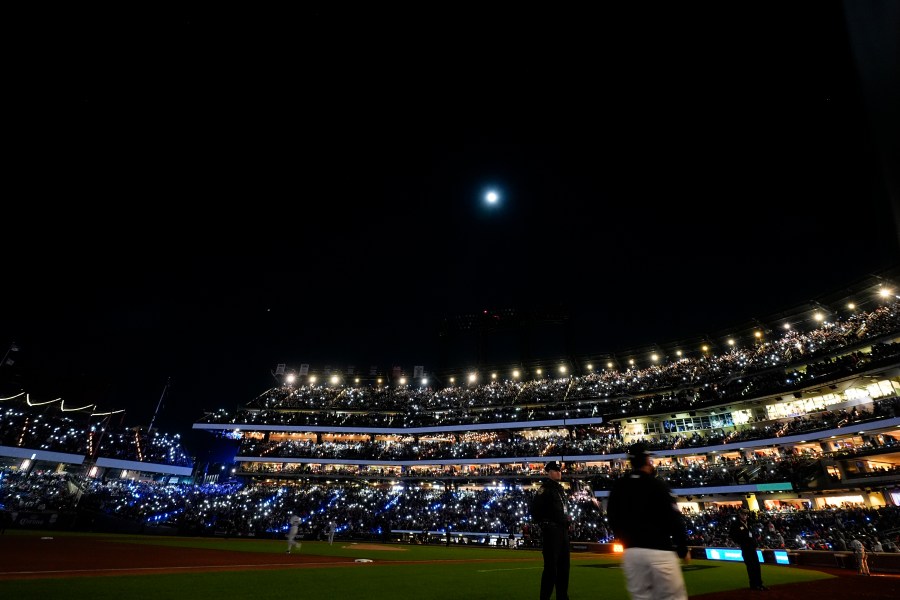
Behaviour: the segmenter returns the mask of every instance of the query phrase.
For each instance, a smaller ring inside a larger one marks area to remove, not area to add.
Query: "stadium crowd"
[[[539,529],[531,526],[528,504],[537,486],[492,485],[475,488],[438,484],[378,486],[337,483],[314,483],[310,485],[229,482],[197,485],[116,479],[92,479],[65,473],[25,473],[8,470],[0,473],[0,503],[7,511],[44,510],[72,510],[77,505],[86,514],[101,513],[155,527],[170,527],[185,534],[282,537],[287,528],[287,514],[301,514],[303,531],[316,538],[330,519],[337,523],[338,538],[388,540],[392,531],[459,532],[472,540],[494,536],[505,539],[510,533],[522,536],[522,544],[534,544]],[[839,550],[856,536],[872,545],[878,539],[884,552],[897,552],[900,534],[900,507],[848,505],[821,510],[800,510],[790,507],[755,512],[754,523],[762,548]],[[734,546],[727,533],[739,507],[727,504],[685,514],[692,545],[726,547]],[[587,489],[573,481],[568,485],[573,513],[573,540],[606,542],[613,540],[604,514],[587,499]]]

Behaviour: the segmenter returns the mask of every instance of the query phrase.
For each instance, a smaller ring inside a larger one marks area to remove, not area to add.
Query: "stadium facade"
[[[235,475],[250,481],[301,485],[343,481],[379,487],[403,485],[483,488],[492,486],[537,487],[545,461],[558,459],[567,465],[565,477],[574,494],[588,493],[604,500],[614,479],[627,470],[626,447],[639,439],[651,445],[659,475],[668,481],[685,512],[699,511],[720,503],[759,509],[900,505],[900,313],[896,286],[878,276],[796,309],[737,328],[730,334],[580,361],[546,361],[512,368],[441,374],[442,386],[402,375],[363,383],[345,373],[284,370],[281,381],[237,411],[208,414],[193,427],[240,440]]]

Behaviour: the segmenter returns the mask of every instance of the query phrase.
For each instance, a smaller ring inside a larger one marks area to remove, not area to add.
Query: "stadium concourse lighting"
[[[589,371],[593,371],[593,366],[591,363],[587,363],[586,365],[586,369]]]
[[[311,375],[309,378],[309,383],[311,384],[315,384],[317,379],[315,375]]]
[[[542,370],[543,369],[539,368],[537,369],[536,370],[536,375],[540,377],[542,374]]]
[[[520,372],[517,368],[512,371],[512,375],[513,379],[518,379],[520,376]]]
[[[491,373],[491,378],[492,380],[496,380],[497,378],[497,374],[498,373],[495,372]]]
[[[428,382],[428,379],[426,378],[422,378],[421,383],[422,386],[427,386]]]
[[[469,383],[473,384],[476,382],[477,378],[477,374],[473,372],[469,374],[468,379]]]
[[[559,370],[559,372],[563,375],[565,375],[567,371],[567,367],[564,365],[560,365]]]
[[[297,377],[293,374],[289,374],[286,378],[287,383],[289,384],[293,384],[296,378]]]
[[[406,385],[407,381],[405,377],[401,377],[399,380],[399,385]]]
[[[337,375],[333,375],[331,379],[331,384],[334,385],[338,385],[338,384],[340,380],[338,376]]]

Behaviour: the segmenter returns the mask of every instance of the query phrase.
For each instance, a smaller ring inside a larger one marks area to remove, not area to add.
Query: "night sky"
[[[853,43],[840,2],[824,2],[814,12],[734,13],[651,8],[574,10],[445,6],[440,12],[342,12],[311,8],[292,13],[75,13],[21,22],[29,40],[21,52],[32,61],[16,87],[6,198],[0,211],[3,251],[0,345],[18,344],[14,365],[0,367],[0,382],[29,390],[34,398],[96,403],[101,410],[126,409],[125,424],[148,425],[168,377],[173,383],[156,423],[163,431],[186,434],[206,409],[234,408],[270,387],[276,364],[383,369],[473,365],[476,344],[463,341],[442,352],[438,331],[446,318],[485,311],[562,311],[569,316],[569,350],[593,355],[692,337],[784,310],[898,264],[896,187],[897,86],[874,56],[898,44],[886,14],[852,16],[852,26],[867,32],[868,50]],[[531,349],[535,358],[555,358],[563,351],[552,330]],[[517,360],[522,349],[498,343],[489,361]],[[482,200],[488,188],[501,194],[496,206]]]

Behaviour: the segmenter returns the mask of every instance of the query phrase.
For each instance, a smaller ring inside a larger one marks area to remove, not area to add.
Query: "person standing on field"
[[[289,519],[289,528],[287,536],[288,545],[285,553],[290,554],[295,546],[299,551],[302,547],[302,543],[296,540],[299,530],[299,526],[301,521],[299,516],[296,514],[292,514]]]

